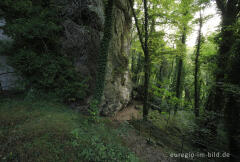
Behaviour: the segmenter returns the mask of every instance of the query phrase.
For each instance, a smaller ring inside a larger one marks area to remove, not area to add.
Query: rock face
[[[14,69],[10,66],[7,63],[7,56],[4,55],[4,53],[0,53],[0,91],[3,90],[10,90],[14,89],[18,87],[18,83],[20,79],[21,80],[19,76],[18,76],[14,73]],[[0,41],[8,41],[11,39],[5,35],[4,35],[2,30],[0,30]],[[5,25],[5,22],[2,18],[0,21],[0,27]]]
[[[96,58],[99,52],[101,34],[103,30],[104,18],[104,7],[102,2],[98,0],[70,0],[66,5],[64,15],[65,20],[63,24],[65,31],[63,42],[63,52],[67,55],[74,59],[75,66],[77,71],[85,77],[85,79],[88,79],[90,83],[90,94],[94,90],[96,74]]]
[[[65,54],[74,58],[76,69],[88,79],[90,84],[90,92],[89,96],[91,96],[95,88],[96,68],[96,60],[99,53],[100,41],[103,35],[104,15],[104,5],[103,0],[70,0],[66,5],[64,13],[65,20],[63,24],[65,31],[65,35],[63,39],[63,51]],[[132,88],[128,68],[128,57],[130,46],[130,37],[129,35],[131,27],[131,15],[128,0],[115,0],[113,15],[113,30],[112,28],[113,37],[110,44],[105,86],[101,109],[102,115],[111,115],[123,108],[129,101]]]
[[[102,115],[109,115],[113,114],[123,108],[127,105],[131,98],[132,85],[128,68],[128,57],[130,50],[130,39],[131,19],[130,6],[127,0],[115,0],[115,5],[113,13],[113,36],[111,42],[110,49],[109,47],[108,61],[106,77],[105,82],[105,88],[103,97],[102,108]]]

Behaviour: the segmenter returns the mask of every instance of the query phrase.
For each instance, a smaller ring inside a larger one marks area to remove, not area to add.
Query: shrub
[[[59,6],[55,3],[51,1],[44,1],[42,0],[38,1],[22,0],[18,1],[10,0],[1,0],[0,5],[4,13],[3,15],[6,21],[6,25],[3,28],[5,33],[13,39],[13,41],[10,48],[5,48],[7,54],[9,54],[9,62],[23,78],[26,82],[26,89],[28,90],[33,88],[45,92],[53,92],[64,99],[65,101],[79,99],[83,99],[86,94],[87,85],[85,80],[76,72],[72,60],[61,52],[61,34],[63,30],[61,23],[63,21],[61,17],[61,6]]]

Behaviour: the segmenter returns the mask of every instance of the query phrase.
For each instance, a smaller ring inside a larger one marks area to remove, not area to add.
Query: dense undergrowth
[[[104,119],[100,119],[98,123],[90,122],[89,118],[73,111],[63,105],[58,103],[40,99],[29,100],[8,98],[2,98],[0,106],[0,161],[26,161],[31,162],[43,161],[47,162],[62,161],[100,161],[139,161],[134,154],[129,151],[127,147],[124,146],[120,135],[126,131],[127,127],[123,125],[117,129],[111,128],[108,120]]]

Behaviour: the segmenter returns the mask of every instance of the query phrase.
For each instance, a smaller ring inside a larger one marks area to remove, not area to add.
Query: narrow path
[[[133,119],[142,119],[142,116],[139,110],[136,109],[136,106],[140,106],[142,105],[141,102],[137,101],[132,101],[132,103],[125,108],[119,112],[114,116],[113,115],[112,120],[123,121],[127,121]]]
[[[158,146],[149,144],[146,139],[134,130],[130,130],[123,138],[126,143],[125,144],[129,147],[131,151],[135,152],[136,155],[142,159],[147,162],[176,162],[176,160],[172,158],[171,158],[165,153],[163,148]]]
[[[148,143],[145,137],[140,135],[135,129],[131,129],[127,134],[122,136],[125,142],[123,143],[129,147],[131,151],[135,152],[135,154],[143,160],[147,162],[175,162],[175,160],[168,157],[166,155],[164,152],[163,148],[160,147],[155,145],[148,144]],[[126,108],[119,112],[114,116],[111,119],[116,127],[119,123],[120,122],[127,121],[133,119],[142,119],[142,114],[141,114],[139,109],[135,109],[143,104],[139,101],[132,101],[132,103],[126,107]]]

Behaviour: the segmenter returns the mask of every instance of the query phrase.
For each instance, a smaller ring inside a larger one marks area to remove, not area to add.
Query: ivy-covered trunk
[[[216,0],[218,8],[221,12],[222,16],[221,40],[219,44],[219,50],[217,62],[216,85],[212,96],[213,100],[208,106],[208,110],[214,111],[219,113],[224,112],[225,125],[228,131],[229,143],[229,147],[231,155],[230,160],[232,162],[236,162],[240,160],[239,155],[240,150],[239,145],[239,124],[235,125],[239,122],[239,114],[240,116],[239,107],[239,94],[237,93],[238,89],[240,80],[238,73],[240,68],[239,67],[239,44],[237,41],[239,38],[239,34],[237,40],[237,33],[235,33],[239,30],[235,27],[240,11],[239,7],[240,3],[238,0],[227,1],[227,2],[220,0]],[[219,121],[219,118],[213,120]]]

